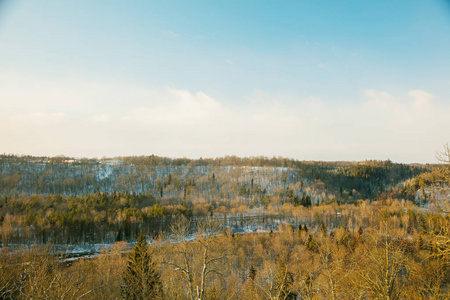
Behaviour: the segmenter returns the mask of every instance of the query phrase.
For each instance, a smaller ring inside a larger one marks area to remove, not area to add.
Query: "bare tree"
[[[371,298],[390,300],[400,299],[403,291],[403,287],[407,281],[407,268],[406,259],[403,248],[393,238],[389,233],[387,220],[384,220],[383,232],[379,233],[374,232],[370,235],[370,239],[363,246],[361,254],[356,262],[356,271],[357,285],[359,289],[366,292],[368,297]]]
[[[212,273],[221,274],[214,266],[214,263],[226,258],[227,253],[217,256],[211,255],[211,245],[214,241],[214,237],[222,230],[222,225],[216,220],[212,218],[203,219],[195,225],[196,233],[196,239],[194,243],[200,244],[200,251],[196,251],[193,244],[190,245],[188,239],[192,225],[190,221],[182,217],[178,222],[176,222],[171,226],[173,242],[178,243],[175,248],[175,261],[162,261],[166,264],[175,267],[175,271],[181,272],[188,285],[189,295],[192,300],[204,300],[206,294],[205,287],[208,276]],[[195,267],[200,263],[200,270]],[[195,284],[199,281],[199,285]]]
[[[345,281],[352,270],[352,266],[345,264],[345,259],[348,251],[344,251],[344,246],[339,247],[335,241],[330,237],[325,237],[320,242],[317,251],[318,251],[320,266],[321,266],[323,279],[325,279],[323,283],[325,292],[327,295],[327,299],[331,299],[333,300],[342,298],[342,289],[343,281]]]
[[[439,165],[434,174],[433,190],[435,191],[434,204],[440,212],[446,214],[450,213],[450,146],[446,143],[443,150],[436,152],[436,157],[439,161]],[[431,238],[434,250],[431,254],[431,256],[445,258],[447,261],[450,256],[450,223],[447,219],[442,218],[437,226],[428,226],[427,230]]]
[[[436,152],[436,157],[439,161],[439,165],[434,174],[434,178],[433,187],[437,194],[435,197],[435,203],[440,210],[447,213],[450,212],[450,164],[450,146],[446,143],[443,150]]]

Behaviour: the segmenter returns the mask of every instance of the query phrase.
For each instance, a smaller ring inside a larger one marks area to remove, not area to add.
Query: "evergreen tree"
[[[314,239],[310,233],[307,238],[306,245],[309,250],[315,250],[316,248],[316,243]]]
[[[303,227],[303,229],[307,234],[308,230],[306,223],[305,223]]]
[[[249,272],[249,278],[254,281],[255,280],[257,271],[256,270],[253,265],[254,264],[251,264]]]
[[[417,244],[418,244],[418,250],[420,250],[424,248],[424,242],[422,236],[419,236]]]
[[[363,232],[363,230],[361,226],[359,226],[358,233],[359,236],[362,236]]]
[[[162,299],[162,284],[159,275],[156,270],[156,264],[153,262],[151,253],[147,245],[146,240],[141,232],[137,239],[136,243],[128,257],[128,263],[123,275],[123,295],[124,299],[140,300],[141,299]]]
[[[327,228],[324,222],[321,220],[320,229],[323,235],[326,236],[327,236]]]

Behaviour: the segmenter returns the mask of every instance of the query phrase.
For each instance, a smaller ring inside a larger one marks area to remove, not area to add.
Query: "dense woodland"
[[[277,158],[267,158],[171,159],[152,156],[94,160],[59,157],[54,158],[2,155],[0,161],[0,212],[2,252],[0,256],[0,299],[255,299],[448,299],[450,295],[450,219],[447,215],[449,164],[432,165],[415,165],[397,164],[389,161],[339,162],[308,162]],[[99,253],[88,258],[74,259],[63,248],[72,245],[87,245],[105,243]]]
[[[375,199],[387,194],[419,204],[426,202],[431,193],[426,191],[427,180],[421,179],[430,173],[431,166],[396,164],[389,161],[339,162],[304,162],[280,158],[243,158],[231,157],[195,160],[162,158],[154,156],[142,157],[122,157],[115,159],[92,160],[55,157],[0,156],[0,207],[1,241],[4,246],[19,244],[64,244],[109,243],[124,240],[134,240],[140,231],[151,237],[168,230],[172,222],[182,216],[196,221],[207,216],[221,218],[224,225],[238,231],[249,227],[252,231],[260,227],[277,226],[279,222],[288,221],[295,226],[302,222],[312,226],[317,225],[318,219],[297,214],[298,208],[334,203],[356,204],[358,200]],[[335,210],[332,217],[327,217],[327,226],[336,226],[340,223],[346,224],[348,220]]]
[[[196,224],[197,236],[192,240],[187,233],[193,224],[183,218],[172,224],[172,234],[155,239],[148,247],[146,242],[139,250],[136,244],[130,253],[128,243],[120,242],[102,250],[97,257],[72,262],[58,258],[50,248],[36,247],[23,248],[10,253],[6,247],[2,249],[0,276],[2,299],[118,299],[123,297],[127,299],[161,299],[446,299],[450,296],[449,283],[449,239],[450,219],[440,214],[425,213],[411,202],[394,200],[388,200],[372,203],[364,202],[357,205],[323,206],[323,210],[339,209],[342,213],[353,216],[352,223],[347,226],[327,227],[323,221],[318,226],[310,227],[303,225],[294,227],[288,223],[282,224],[275,232],[235,234],[230,230],[221,233],[221,224],[215,223],[214,219],[206,219]],[[305,214],[314,214],[320,207],[303,208]],[[134,272],[140,265],[145,265],[145,274]],[[145,277],[146,289],[139,283]],[[136,294],[142,297],[129,297]]]
[[[225,158],[191,160],[187,159],[172,159],[154,156],[124,157],[113,159],[94,160],[82,159],[77,160],[65,157],[35,157],[2,155],[0,159],[0,194],[43,194],[80,195],[102,192],[110,193],[119,192],[123,193],[152,194],[156,197],[165,199],[180,198],[196,199],[203,196],[206,200],[221,199],[232,200],[240,197],[247,202],[267,196],[279,194],[282,198],[298,196],[308,192],[315,203],[327,201],[349,201],[371,197],[384,190],[396,187],[398,184],[419,174],[430,170],[431,165],[415,165],[397,164],[390,161],[340,162],[329,162],[299,161],[290,159],[258,157],[253,158],[223,157]]]

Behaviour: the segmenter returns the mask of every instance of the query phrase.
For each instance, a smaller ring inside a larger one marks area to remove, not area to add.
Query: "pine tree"
[[[320,229],[323,235],[326,236],[327,236],[327,228],[324,222],[321,220]]]
[[[256,270],[253,265],[254,264],[251,264],[249,272],[249,278],[254,281],[255,280],[257,271]]]
[[[308,229],[306,224],[304,224],[303,229],[307,234],[308,230]]]
[[[422,236],[419,235],[418,242],[417,241],[418,246],[418,250],[420,250],[424,248],[424,242]]]
[[[361,226],[359,226],[358,232],[359,236],[362,236],[363,232],[363,230]]]
[[[306,245],[309,250],[315,250],[316,248],[316,243],[314,239],[310,233],[307,238]]]
[[[159,275],[156,270],[156,264],[153,262],[151,253],[147,245],[146,240],[141,232],[137,239],[136,243],[128,257],[128,263],[123,275],[123,295],[124,299],[131,299],[135,300],[146,299],[162,299],[162,284]]]

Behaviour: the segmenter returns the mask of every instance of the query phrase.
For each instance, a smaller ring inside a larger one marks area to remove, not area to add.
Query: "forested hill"
[[[388,161],[341,162],[324,162],[302,161],[283,158],[273,158],[261,157],[241,158],[233,156],[213,159],[173,159],[155,156],[137,156],[106,159],[78,159],[67,157],[44,157],[1,155],[0,160],[0,194],[6,196],[12,194],[49,194],[78,195],[102,192],[112,193],[117,192],[135,194],[151,194],[157,198],[162,198],[169,202],[178,203],[195,199],[216,200],[239,200],[251,206],[265,206],[269,203],[276,205],[288,203],[307,205],[333,201],[350,203],[358,199],[371,198],[382,192],[391,191],[406,181],[411,181],[415,176],[429,171],[431,166],[399,164]]]

